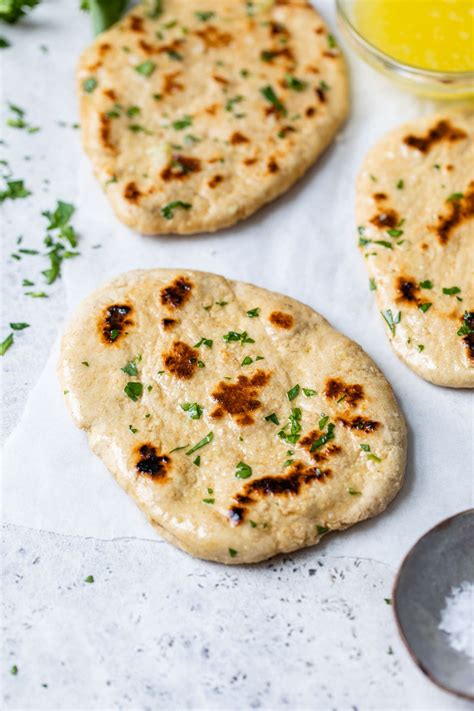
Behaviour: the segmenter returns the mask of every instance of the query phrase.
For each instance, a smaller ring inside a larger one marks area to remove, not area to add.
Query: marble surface
[[[27,321],[32,327],[16,335],[14,345],[2,360],[2,437],[29,446],[26,418],[38,412],[38,397],[45,422],[52,396],[43,368],[68,311],[94,286],[128,266],[180,264],[222,272],[233,278],[247,278],[251,263],[260,285],[286,292],[319,308],[335,325],[362,344],[390,376],[410,424],[410,454],[406,487],[388,513],[312,550],[253,568],[228,569],[194,560],[158,540],[99,535],[109,500],[103,501],[92,539],[87,526],[75,526],[76,535],[54,534],[46,523],[33,527],[5,525],[3,578],[2,685],[5,709],[98,710],[288,708],[294,710],[455,711],[472,707],[432,686],[412,664],[396,633],[389,598],[396,568],[407,549],[431,522],[470,505],[448,481],[458,453],[467,461],[469,407],[464,394],[445,392],[419,380],[392,354],[367,287],[365,269],[354,248],[352,194],[353,178],[365,151],[385,128],[435,107],[398,92],[386,81],[351,57],[354,103],[351,120],[336,144],[309,176],[284,198],[235,229],[210,237],[152,240],[133,235],[116,222],[80,154],[73,76],[77,56],[90,39],[89,22],[74,0],[44,0],[27,21],[2,31],[14,46],[2,51],[1,158],[9,161],[15,178],[24,179],[33,196],[2,206],[2,340],[10,321]],[[20,284],[23,278],[35,279],[46,266],[39,257],[11,258],[21,234],[23,247],[40,249],[46,223],[41,211],[54,208],[58,198],[79,206],[73,221],[81,233],[80,256],[65,266],[63,278],[49,289],[49,299],[29,299]],[[27,119],[42,130],[34,135],[5,127],[8,101],[27,109]],[[60,476],[61,466],[54,467],[54,430],[50,431],[46,448],[31,442],[38,459],[51,461],[51,475]],[[295,260],[295,248],[304,232],[311,234],[311,249]],[[334,27],[334,3],[324,0],[317,4]],[[68,501],[78,519],[87,506],[85,486],[81,503]],[[328,244],[336,267],[325,276],[320,265],[328,261]],[[83,437],[76,432],[73,446],[89,457]],[[126,498],[114,493],[118,511],[128,512]],[[403,525],[405,508],[411,507],[411,526]],[[315,209],[302,212],[298,205],[304,199]],[[27,492],[25,511],[35,510]],[[344,305],[356,303],[358,318]],[[429,411],[428,426],[419,425]],[[34,526],[33,512],[24,517]],[[83,582],[91,574],[95,583]]]

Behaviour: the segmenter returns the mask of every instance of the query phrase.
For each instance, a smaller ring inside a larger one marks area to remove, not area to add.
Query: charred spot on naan
[[[418,307],[422,306],[424,304],[429,303],[428,300],[421,297],[420,287],[414,277],[408,276],[398,276],[395,280],[395,299],[397,303],[402,303],[406,305],[412,305]]]
[[[170,351],[163,353],[163,360],[166,370],[173,376],[181,380],[190,380],[193,376],[197,367],[198,359],[198,351],[182,341],[175,341],[172,346]]]
[[[229,521],[234,526],[241,524],[244,520],[249,508],[267,496],[298,496],[301,492],[302,488],[315,482],[322,483],[332,475],[332,471],[328,469],[323,470],[318,467],[309,466],[297,460],[293,465],[290,471],[282,476],[266,476],[249,482],[244,486],[242,494],[237,494],[234,498],[236,505],[231,506],[227,513]]]
[[[139,189],[134,181],[131,181],[125,185],[123,196],[129,202],[133,203],[137,203],[142,195],[141,191]]]
[[[169,73],[163,75],[163,81],[161,90],[161,94],[165,96],[168,95],[173,94],[179,91],[184,91],[184,85],[176,78],[181,75],[181,71],[177,71]]]
[[[118,342],[126,333],[126,327],[134,325],[132,317],[133,310],[131,306],[127,304],[113,304],[104,310],[99,320],[98,327],[103,341],[108,345]]]
[[[463,316],[461,328],[459,329],[458,334],[461,335],[463,341],[466,347],[469,359],[474,361],[474,311],[466,311]]]
[[[135,468],[140,476],[144,476],[153,480],[163,482],[167,477],[171,463],[171,459],[168,455],[160,454],[155,446],[150,443],[143,443],[135,448],[134,453],[134,457],[136,461]]]
[[[229,45],[233,42],[233,35],[227,32],[221,32],[218,28],[213,25],[208,25],[207,27],[201,30],[195,30],[194,34],[202,40],[207,50],[221,47],[225,47]]]
[[[442,141],[453,142],[468,138],[465,131],[452,125],[449,120],[440,120],[422,136],[418,136],[410,134],[403,139],[404,144],[418,150],[422,153],[428,153],[434,145]]]
[[[160,296],[161,304],[167,308],[176,309],[180,308],[190,299],[193,287],[191,280],[184,276],[178,276],[169,284],[161,289]]]
[[[325,396],[338,402],[343,401],[351,407],[356,407],[364,398],[364,389],[362,385],[358,384],[351,384],[345,383],[341,378],[331,378],[326,381],[325,388]]]
[[[342,417],[337,417],[337,422],[341,423],[345,427],[359,433],[359,432],[369,434],[379,429],[380,423],[376,421],[360,416],[350,418]]]
[[[269,319],[270,323],[275,326],[281,329],[291,329],[294,324],[294,319],[292,315],[288,313],[279,311],[275,311],[270,314]]]
[[[127,19],[128,19],[128,29],[133,32],[140,33],[144,32],[143,23],[145,18],[136,15],[130,14]]]
[[[181,180],[187,179],[192,173],[198,173],[201,169],[201,161],[197,158],[181,155],[174,155],[169,165],[162,170],[161,177],[164,181]]]
[[[161,322],[163,330],[165,331],[169,331],[173,329],[178,322],[176,319],[168,318],[163,318]]]
[[[453,232],[462,224],[474,218],[474,181],[470,181],[465,193],[449,198],[445,202],[446,206],[445,210],[445,214],[439,214],[437,225],[429,225],[429,230],[435,233],[440,243],[443,245],[447,244]]]
[[[213,399],[218,403],[217,407],[211,412],[211,417],[217,419],[221,419],[225,414],[229,414],[240,426],[252,425],[255,421],[253,415],[255,411],[261,408],[262,404],[258,398],[261,389],[266,386],[272,374],[259,370],[252,376],[248,377],[243,375],[238,376],[236,383],[230,383],[222,381],[219,383],[212,394]]]
[[[116,151],[116,146],[112,143],[111,138],[111,120],[109,116],[105,113],[101,113],[99,119],[99,135],[101,144],[109,151]]]
[[[245,144],[250,142],[249,138],[240,132],[238,131],[234,131],[230,137],[229,141],[231,145],[236,145]]]
[[[396,227],[399,223],[400,219],[399,215],[395,209],[388,207],[384,207],[376,214],[370,219],[371,224],[375,226],[380,229],[392,229]]]
[[[224,181],[224,176],[220,174],[216,174],[208,181],[208,185],[211,189],[215,189],[218,185]]]

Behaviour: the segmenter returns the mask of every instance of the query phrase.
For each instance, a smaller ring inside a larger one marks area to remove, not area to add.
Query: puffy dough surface
[[[317,543],[323,534],[349,526],[383,511],[402,485],[406,453],[406,426],[388,382],[360,347],[333,329],[325,319],[308,307],[285,296],[208,273],[159,269],[126,273],[93,293],[80,307],[63,335],[58,373],[74,423],[86,431],[91,447],[166,540],[197,556],[225,563],[249,563]]]
[[[398,356],[420,376],[438,385],[474,388],[474,283],[473,279],[474,229],[474,113],[463,112],[424,117],[396,129],[383,138],[368,154],[358,178],[356,208],[360,247],[365,259],[378,306],[387,323],[387,333]]]
[[[146,2],[134,8],[121,22],[99,36],[81,57],[78,70],[82,141],[96,174],[120,220],[144,234],[211,232],[235,223],[288,189],[310,166],[333,138],[347,114],[348,98],[346,71],[343,59],[320,16],[309,3],[301,0],[256,0],[252,4],[241,0],[162,0],[163,13],[151,18],[150,7]]]

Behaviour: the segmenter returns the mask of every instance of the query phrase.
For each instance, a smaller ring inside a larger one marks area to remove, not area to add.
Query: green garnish
[[[297,384],[291,388],[287,393],[288,400],[291,401],[295,399],[298,395],[300,391],[300,386],[301,385]]]
[[[167,49],[166,52],[169,58],[174,60],[177,61],[183,61],[184,58],[182,54],[173,49]]]
[[[327,39],[329,48],[333,49],[333,48],[337,47],[337,43],[335,38],[332,34],[328,34]]]
[[[458,337],[459,336],[471,335],[474,331],[470,324],[472,317],[472,313],[471,315],[467,310],[464,314],[463,319],[464,322],[457,332]]]
[[[7,125],[14,128],[23,129],[27,129],[27,133],[34,133],[38,132],[41,128],[32,126],[25,121],[25,111],[19,107],[13,104],[9,104],[10,111],[14,113],[16,117],[7,119]]]
[[[90,78],[85,79],[82,84],[83,88],[86,93],[91,93],[95,90],[98,85],[98,83],[97,79],[93,77],[88,77]]]
[[[401,179],[397,182],[396,187],[398,189],[403,189],[404,187],[404,180]]]
[[[13,675],[17,675],[18,673],[18,669],[17,665],[13,665],[10,669],[10,674]]]
[[[12,181],[6,181],[7,186],[6,190],[0,191],[0,203],[7,199],[15,200],[16,199],[25,198],[32,194],[25,186],[23,180],[14,180]]]
[[[316,525],[316,528],[318,535],[323,535],[329,531],[330,529],[327,527],[319,525]]]
[[[215,12],[213,11],[196,11],[194,14],[200,21],[205,22],[215,16]]]
[[[319,437],[311,446],[310,451],[311,453],[324,446],[328,442],[335,438],[334,432],[335,426],[333,423],[329,423],[327,428],[327,432]]]
[[[420,352],[421,352],[424,350],[425,346],[422,344],[418,344],[417,346],[417,350]]]
[[[48,298],[48,294],[47,294],[44,292],[25,292],[25,295],[30,296],[33,298]]]
[[[241,366],[244,366],[249,365],[253,363],[253,359],[250,356],[246,356],[243,360],[241,364]]]
[[[361,495],[361,492],[360,492],[356,490],[351,487],[348,487],[347,492],[352,496],[356,496]]]
[[[371,241],[375,244],[378,244],[384,247],[389,249],[393,249],[393,247],[392,243],[390,243],[384,240],[373,240]]]
[[[170,450],[169,454],[173,453],[177,451],[180,451],[187,448],[190,445],[186,444],[188,445],[179,446],[174,448],[175,449]]]
[[[429,310],[432,305],[432,303],[431,302],[427,302],[418,305],[419,310],[420,310],[424,313],[425,313]]]
[[[264,420],[274,423],[275,425],[279,425],[280,423],[276,413],[272,413],[269,415],[265,416]]]
[[[403,235],[403,230],[392,228],[394,229],[391,229],[387,230],[387,234],[392,237],[398,237],[402,235]]]
[[[246,479],[252,476],[252,468],[248,465],[241,461],[237,465],[235,474],[235,478],[242,479]]]
[[[136,434],[138,431],[139,430],[135,428],[131,425],[129,425],[129,430],[134,434]]]
[[[93,30],[95,35],[104,31],[117,22],[121,17],[126,9],[127,4],[127,0],[82,0],[81,5],[81,9],[90,11]]]
[[[130,376],[135,377],[138,375],[137,363],[141,360],[141,356],[139,355],[132,360],[128,362],[125,366],[121,368],[122,371]]]
[[[453,286],[453,287],[446,288],[446,287],[442,289],[443,294],[448,295],[455,295],[460,293],[461,289],[457,286]]]
[[[209,505],[213,505],[215,502],[215,498],[205,498],[207,499],[202,499],[202,502]]]
[[[11,46],[11,43],[7,40],[8,39],[0,35],[0,49],[2,49],[7,48]]]
[[[371,450],[370,445],[366,444],[360,444],[360,448],[364,451],[366,452],[370,452]]]
[[[147,60],[142,63],[136,66],[135,67],[135,71],[143,76],[148,77],[152,75],[156,68],[156,63],[150,60]]]
[[[88,361],[83,361],[80,363],[86,367],[89,367],[90,365]]]
[[[167,220],[173,219],[174,215],[174,210],[178,208],[182,209],[187,210],[191,209],[192,205],[189,203],[184,202],[180,200],[177,200],[169,203],[161,209],[161,213],[163,217]]]
[[[212,348],[213,344],[213,340],[211,339],[206,338],[202,337],[194,346],[194,348],[198,348],[202,345],[204,345],[208,348]]]
[[[302,412],[300,408],[292,408],[291,412],[288,418],[288,423],[278,432],[278,436],[285,441],[293,445],[297,443],[302,429],[301,420],[302,416]],[[290,432],[289,434],[285,431],[289,425],[290,427]]]
[[[129,381],[124,388],[125,393],[132,401],[136,402],[142,395],[143,391],[143,387],[142,383]]]
[[[193,460],[193,464],[198,467],[200,466],[201,462],[201,458],[202,457],[198,456]]]
[[[433,287],[433,282],[429,280],[424,280],[419,283],[420,287],[424,289],[432,289]]]
[[[92,575],[88,575],[84,580],[84,582],[89,584],[94,583],[94,577]]]
[[[233,558],[238,555],[238,551],[232,548],[228,548],[229,555]]]
[[[376,283],[374,278],[370,278],[369,283],[369,289],[372,291],[377,289]]]
[[[14,336],[11,332],[0,344],[0,356],[3,356],[13,344],[14,340]]]
[[[323,80],[321,80],[319,84],[319,89],[324,92],[329,90],[330,88],[330,86]],[[369,176],[372,178],[373,180],[373,176]],[[375,180],[376,182],[376,179]]]
[[[250,318],[254,318],[259,316],[260,312],[260,308],[257,307],[257,308],[252,309],[247,311],[247,316]]]
[[[392,599],[390,598],[384,598],[385,603],[388,605],[392,605]]]
[[[39,3],[39,0],[2,0],[0,4],[0,20],[12,24],[16,23],[19,19],[27,14],[26,10],[27,8],[31,9]]]
[[[192,125],[193,121],[192,118],[188,114],[181,119],[175,120],[177,121],[172,122],[172,128],[178,131],[183,130],[188,127]]]
[[[186,453],[187,456],[189,456],[212,441],[214,436],[212,432],[209,432],[207,435],[189,450]]]
[[[261,95],[269,102],[273,105],[277,112],[285,116],[287,115],[287,111],[284,105],[277,96],[274,90],[270,84],[266,86],[261,88],[260,91]]]
[[[30,325],[30,324],[22,322],[13,322],[9,324],[11,329],[18,331],[23,330],[31,326]]]
[[[201,419],[200,418],[203,412],[203,408],[197,403],[196,402],[192,403],[185,403],[180,406],[183,411],[187,412],[188,416],[193,420]]]
[[[376,455],[373,453],[371,453],[367,455],[367,459],[378,462],[381,462],[381,458],[380,458]]]
[[[247,343],[255,343],[254,339],[250,338],[246,331],[239,333],[234,331],[230,331],[223,336],[223,340],[227,343],[232,342],[239,342],[243,345]]]
[[[284,81],[285,79],[285,85],[289,88],[295,91],[300,92],[304,91],[308,86],[307,82],[299,79],[289,74],[285,74]]]
[[[458,201],[462,199],[463,199],[464,195],[463,193],[456,192],[452,194],[447,198],[447,201]]]
[[[311,397],[316,395],[317,393],[316,391],[308,388],[302,388],[303,392],[306,397]]]
[[[329,416],[327,416],[321,413],[321,418],[319,421],[319,422],[318,426],[320,430],[324,430],[329,420]]]
[[[396,329],[396,325],[400,323],[401,318],[401,314],[400,310],[397,315],[394,316],[391,309],[389,309],[384,312],[381,312],[382,317],[383,317],[390,329],[393,336],[395,336]]]
[[[235,105],[239,103],[245,98],[241,95],[237,95],[237,96],[231,98],[227,100],[225,107],[226,111],[231,112],[233,111]]]

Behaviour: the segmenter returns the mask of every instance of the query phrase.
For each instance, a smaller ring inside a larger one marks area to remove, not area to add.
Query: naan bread
[[[334,137],[348,112],[347,72],[341,55],[319,14],[303,0],[205,0],[162,0],[163,12],[152,18],[151,4],[140,4],[112,29],[100,35],[79,61],[78,80],[83,145],[92,162],[96,174],[120,220],[144,234],[210,232],[234,224],[288,189],[311,165]]]
[[[82,305],[63,336],[59,372],[66,400],[75,423],[87,433],[91,447],[144,512],[163,537],[196,556],[225,563],[249,563],[314,544],[327,532],[344,528],[382,512],[400,488],[404,475],[406,440],[405,425],[389,384],[361,348],[333,329],[320,315],[301,303],[257,287],[201,272],[158,269],[126,273],[95,292]]]
[[[387,332],[398,356],[420,376],[438,385],[474,388],[474,283],[473,279],[474,251],[474,113],[445,113],[436,116],[425,117],[400,127],[388,134],[371,150],[365,161],[357,183],[357,219],[360,249],[364,255],[379,309],[387,323]]]

